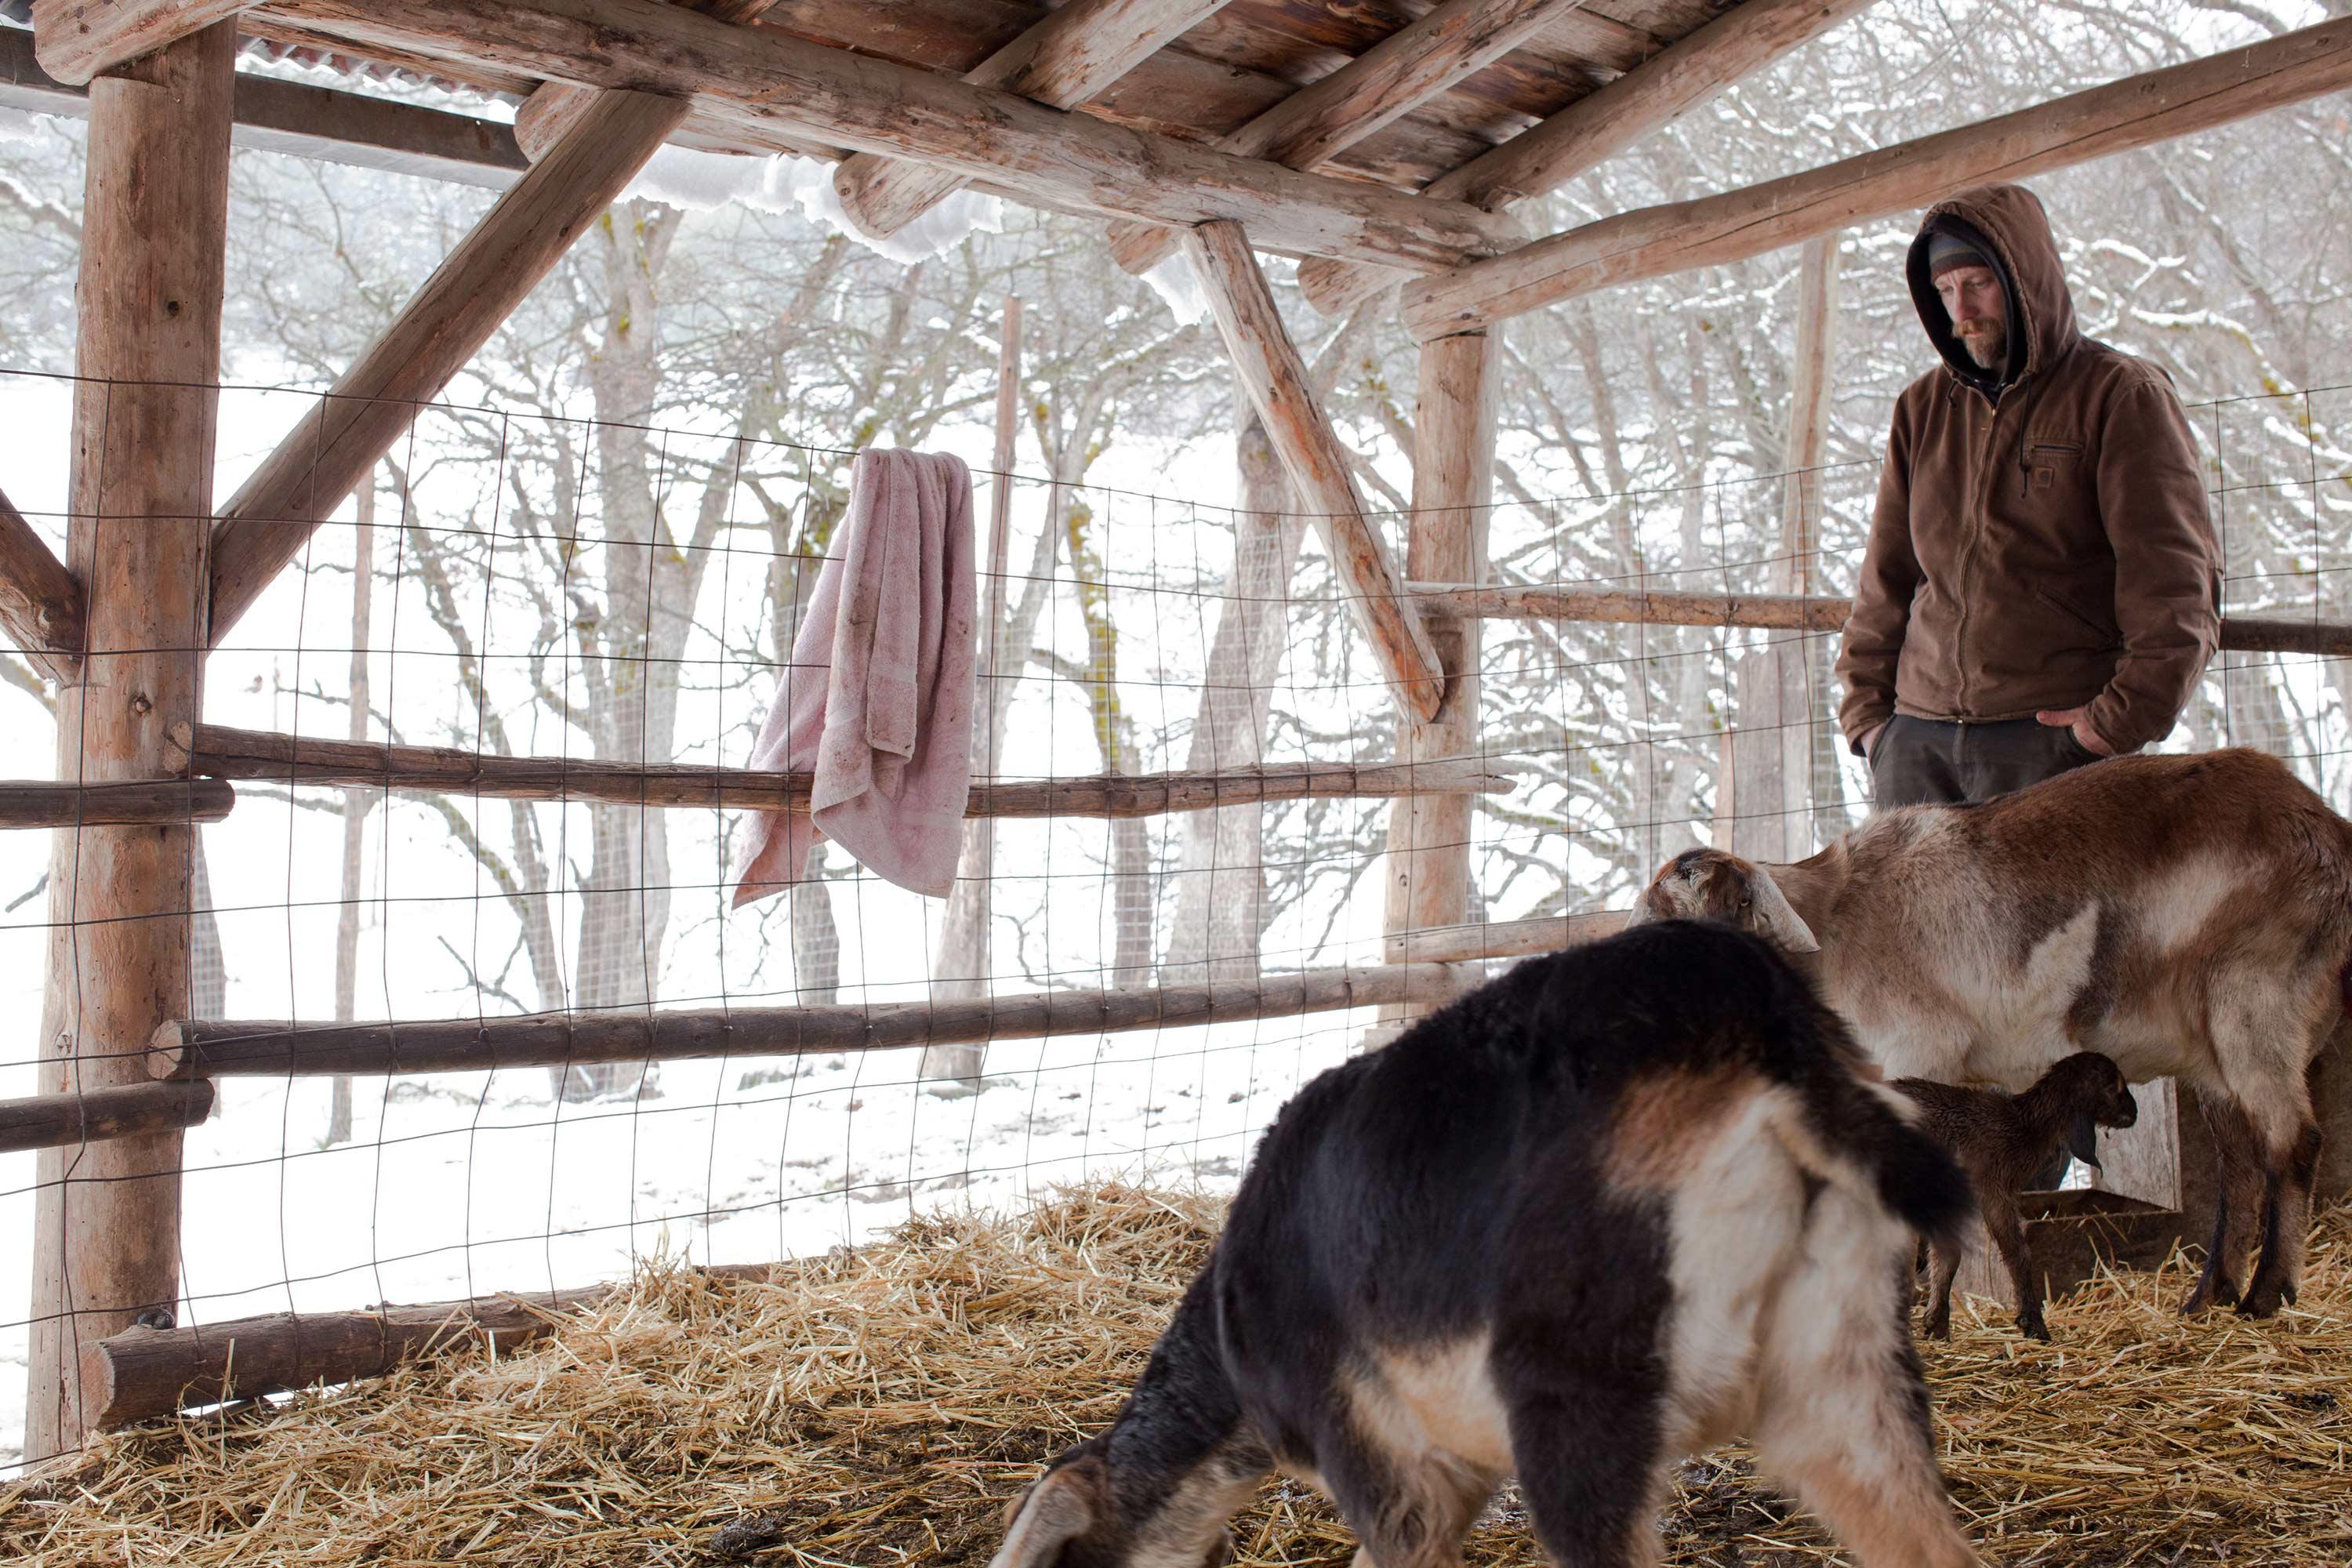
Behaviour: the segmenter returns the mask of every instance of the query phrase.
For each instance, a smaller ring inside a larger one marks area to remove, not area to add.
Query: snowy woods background
[[[1238,407],[1214,333],[1109,263],[1099,226],[1017,210],[913,266],[881,257],[782,202],[671,205],[639,195],[616,205],[210,663],[207,718],[233,725],[420,743],[632,761],[743,763],[844,502],[848,452],[875,444],[950,448],[985,468],[1002,301],[1026,301],[1022,401],[994,772],[1017,776],[1393,756],[1391,711],[1262,439]],[[199,925],[197,1016],[314,1018],[870,1000],[1193,979],[1378,957],[1383,806],[1328,800],[1135,821],[1001,824],[992,880],[940,904],[874,882],[835,850],[794,894],[728,915],[720,885],[737,821],[716,815],[242,787],[236,814],[202,835],[214,914]],[[1298,1079],[1346,1053],[1366,1019],[1332,1016],[1226,1028],[992,1046],[980,1094],[924,1093],[916,1053],[345,1083],[229,1081],[223,1115],[189,1135],[185,1280],[197,1318],[588,1282],[656,1247],[738,1261],[853,1239],[928,1201],[1003,1201],[1082,1170],[1177,1164],[1224,1180]],[[1828,447],[1809,501],[1785,483],[1796,252],[1627,288],[1510,324],[1490,557],[1498,580],[1748,591],[1850,589],[1891,400],[1930,361],[1899,276],[1908,222],[1842,236]],[[2352,620],[2344,521],[2352,512],[2352,141],[2342,96],[2035,183],[2055,216],[2084,330],[2169,368],[2205,444],[2234,612]],[[1529,212],[1536,231],[1767,178],[2313,21],[2342,0],[1889,0]],[[1474,898],[1494,920],[1618,905],[1658,858],[1710,834],[1726,726],[1743,722],[1734,666],[1760,633],[1489,624],[1481,747],[1516,784],[1479,807]],[[490,203],[489,192],[244,152],[235,159],[221,478],[224,498]],[[17,505],[61,541],[82,132],[77,122],[0,113],[0,479]],[[1414,353],[1384,307],[1320,321],[1272,266],[1286,310],[1397,542],[1409,477]],[[2343,662],[2231,656],[2218,665],[2168,748],[2247,742],[2277,750],[2346,802],[2347,669]],[[29,1093],[46,929],[43,835],[0,837],[0,1095]],[[31,1155],[0,1156],[0,1461],[20,1408]],[[1798,649],[1808,731],[1809,838],[1831,837],[1864,808],[1860,774],[1829,730],[1831,637]],[[0,724],[19,776],[47,772],[55,693],[0,650]]]

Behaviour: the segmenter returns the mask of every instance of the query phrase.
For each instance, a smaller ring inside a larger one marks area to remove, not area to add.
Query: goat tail
[[[1912,1230],[1932,1241],[1957,1245],[1962,1227],[1976,1208],[1969,1178],[1948,1151],[1912,1123],[1916,1109],[1889,1091],[1837,1069],[1822,1074],[1801,1090],[1806,1141],[1829,1167],[1815,1173],[1834,1181],[1843,1174],[1851,1185],[1865,1185],[1872,1195]]]

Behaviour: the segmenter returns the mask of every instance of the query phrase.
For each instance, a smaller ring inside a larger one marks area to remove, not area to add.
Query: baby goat
[[[2137,1121],[2137,1106],[2120,1069],[2106,1056],[2083,1051],[2062,1059],[2021,1096],[1904,1078],[1888,1086],[1921,1105],[1920,1129],[1951,1152],[1971,1180],[1987,1237],[2008,1269],[2019,1305],[2019,1328],[2027,1337],[2048,1340],[2040,1291],[2032,1279],[2016,1195],[2029,1185],[2062,1147],[2084,1163],[2097,1166],[2096,1128],[2128,1128]],[[1950,1290],[1964,1253],[1960,1245],[1931,1241],[1927,1334],[1948,1339]]]
[[[2309,1089],[2315,1062],[2346,1008],[2347,962],[2352,958],[2352,827],[2274,758],[2245,748],[2194,755],[2120,757],[1977,805],[1909,807],[1883,813],[1801,863],[1761,867],[1717,849],[1688,850],[1663,868],[1636,906],[1636,918],[1691,916],[1728,920],[1812,959],[1824,994],[1889,1075],[2022,1089],[2063,1055],[2088,1048],[2111,1057],[2132,1082],[2175,1075],[2193,1087],[2214,1137],[2218,1172],[2215,1232],[2188,1310],[2237,1302],[2245,1316],[2265,1317],[2296,1298],[2322,1142]],[[2260,1230],[2262,1256],[2242,1295],[2242,1267]]]
[[[1904,1120],[1909,1106],[1865,1078],[1863,1058],[1835,1017],[1766,942],[1718,927],[1672,921],[1528,962],[1301,1089],[1264,1139],[1216,1245],[1110,1427],[1059,1456],[1013,1506],[993,1568],[1199,1568],[1221,1561],[1227,1521],[1276,1469],[1327,1490],[1378,1568],[1456,1565],[1465,1533],[1504,1476],[1517,1474],[1542,1542],[1562,1568],[1629,1568],[1656,1561],[1654,1516],[1677,1458],[1740,1434],[1872,1568],[1955,1568],[1978,1563],[1953,1521],[1934,1459],[1926,1393],[1906,1327],[1913,1226],[1948,1241],[1966,1214],[1967,1181],[1948,1155]]]

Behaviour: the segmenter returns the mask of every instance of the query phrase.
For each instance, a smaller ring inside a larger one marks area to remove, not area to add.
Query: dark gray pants
[[[1925,720],[1898,714],[1891,718],[1874,743],[1870,755],[1875,808],[1980,801],[2018,790],[2100,759],[2074,739],[2070,728],[2043,725],[2032,718],[1998,722],[1960,722]]]

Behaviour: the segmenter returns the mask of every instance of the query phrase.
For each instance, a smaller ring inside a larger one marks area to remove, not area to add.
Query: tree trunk
[[[1305,527],[1260,420],[1237,400],[1245,416],[1236,441],[1239,500],[1229,593],[1214,635],[1185,767],[1194,770],[1230,769],[1262,763],[1272,690],[1286,647],[1289,590]],[[1268,910],[1263,860],[1263,805],[1252,804],[1187,815],[1181,822],[1181,847],[1174,890],[1175,908],[1163,968],[1162,984],[1256,978]]]
[[[1087,656],[1083,682],[1092,710],[1093,730],[1105,772],[1117,774],[1139,770],[1131,719],[1126,714],[1118,687],[1117,635],[1107,569],[1093,545],[1093,508],[1072,488],[1061,489],[1062,520],[1073,580],[1087,637]],[[1105,977],[1106,986],[1149,984],[1150,977],[1155,917],[1148,825],[1139,817],[1112,821],[1109,833],[1112,952]]]
[[[371,637],[373,541],[376,487],[372,474],[356,491],[348,737],[356,743],[367,739],[371,699],[369,654]],[[334,1016],[343,1022],[355,1018],[356,971],[361,919],[362,874],[366,820],[375,796],[368,790],[347,790],[344,802],[341,891],[337,931]],[[330,1119],[323,1144],[329,1148],[352,1141],[353,1081],[347,1074],[332,1079]]]

